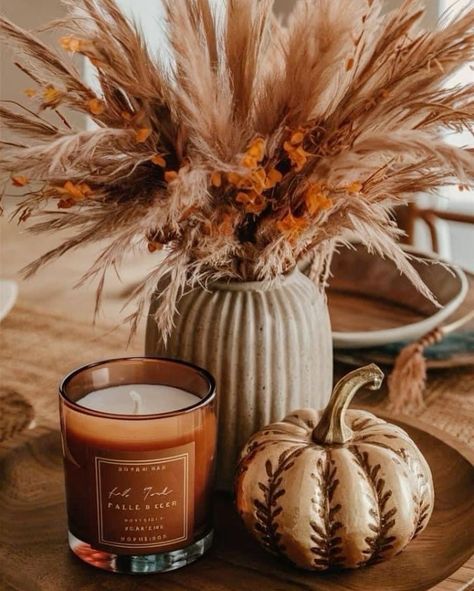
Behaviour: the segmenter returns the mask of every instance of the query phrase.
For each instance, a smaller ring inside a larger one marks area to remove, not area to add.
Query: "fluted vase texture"
[[[175,327],[165,347],[160,338],[154,321],[151,317],[157,305],[157,297],[152,300],[146,336],[146,354],[177,358],[191,362],[205,368],[213,374],[217,383],[219,424],[217,468],[217,488],[230,490],[238,454],[248,437],[264,425],[279,420],[291,411],[303,408],[322,409],[328,402],[332,387],[332,345],[330,325],[325,294],[299,270],[295,270],[273,282],[221,282],[213,284],[206,289],[198,288],[186,293],[179,301]]]

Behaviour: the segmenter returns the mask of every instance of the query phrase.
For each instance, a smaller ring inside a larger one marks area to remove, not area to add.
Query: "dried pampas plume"
[[[293,268],[299,260],[315,252],[321,269],[311,268],[315,280],[323,283],[332,249],[351,235],[382,255],[390,257],[427,297],[431,297],[398,244],[399,231],[391,217],[391,209],[421,191],[430,192],[446,184],[470,185],[474,177],[473,149],[455,147],[444,141],[442,131],[471,129],[474,116],[473,84],[448,88],[449,77],[474,55],[474,10],[466,10],[442,23],[435,32],[418,30],[423,11],[416,0],[406,0],[399,9],[382,17],[380,1],[353,0],[349,11],[345,0],[300,0],[285,26],[273,16],[271,0],[228,0],[218,15],[211,0],[166,1],[166,31],[172,63],[165,65],[149,53],[137,27],[125,17],[113,0],[68,0],[69,15],[49,28],[62,32],[55,50],[4,18],[0,19],[0,33],[21,57],[17,65],[30,79],[29,106],[7,103],[0,106],[1,124],[20,135],[19,141],[1,143],[0,172],[16,186],[25,188],[16,215],[35,233],[71,230],[73,236],[26,268],[27,275],[70,250],[98,240],[109,242],[84,278],[98,278],[100,295],[108,269],[118,266],[130,245],[141,242],[152,254],[163,250],[155,268],[137,292],[139,314],[158,280],[164,285],[156,319],[165,338],[171,329],[176,303],[184,289],[218,279],[271,279]],[[86,58],[97,72],[98,92],[83,83],[74,62],[75,54]],[[63,108],[80,111],[96,123],[86,131],[73,129],[64,116]],[[57,113],[57,125],[45,120],[44,111]]]

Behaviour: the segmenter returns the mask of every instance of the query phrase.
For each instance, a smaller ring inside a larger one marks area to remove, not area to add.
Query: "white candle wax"
[[[142,415],[163,413],[180,410],[193,405],[200,401],[199,397],[186,391],[173,387],[162,385],[138,384],[129,384],[101,389],[91,392],[76,402],[81,406],[89,409],[107,413],[120,414],[137,414]]]

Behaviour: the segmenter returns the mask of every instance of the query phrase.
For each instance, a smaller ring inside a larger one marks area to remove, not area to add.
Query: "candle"
[[[137,384],[131,384],[96,390],[76,402],[79,406],[99,411],[117,414],[155,414],[179,410],[192,406],[200,401],[199,397],[178,388],[161,385]]]
[[[214,380],[207,372],[189,364],[173,360],[146,358],[132,358],[100,362],[74,371],[63,380],[60,389],[60,406],[69,530],[69,545],[78,557],[95,566],[116,572],[155,572],[177,568],[195,560],[209,548],[212,540],[211,513],[211,497],[216,435],[215,398]]]

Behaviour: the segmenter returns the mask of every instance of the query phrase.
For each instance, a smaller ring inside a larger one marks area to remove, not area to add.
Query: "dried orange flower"
[[[272,188],[282,180],[283,176],[277,169],[273,168],[268,171],[267,175],[265,188],[268,189]]]
[[[64,93],[52,85],[47,85],[43,92],[43,97],[44,105],[50,107],[55,107],[59,105],[64,94]]]
[[[243,166],[250,169],[254,168],[258,166],[258,162],[255,158],[251,157],[253,156],[245,155],[242,160],[242,166]]]
[[[99,99],[95,98],[93,98],[89,100],[88,99],[87,104],[88,110],[94,115],[101,115],[105,110],[105,106],[104,102]]]
[[[290,138],[290,143],[293,145],[298,145],[303,143],[305,134],[305,129],[301,128],[292,133],[292,134]]]
[[[71,36],[64,36],[60,38],[59,42],[62,48],[73,53],[82,52],[91,46],[91,42],[88,40],[82,39]]]
[[[276,184],[282,180],[282,174],[277,170],[273,168],[267,172],[264,168],[257,165],[250,171],[248,175],[243,176],[233,172],[227,173],[227,179],[230,184],[240,189],[247,189],[252,190],[260,194],[266,190],[273,188]],[[221,185],[213,185],[217,187]]]
[[[82,201],[92,195],[93,191],[86,183],[75,184],[70,181],[67,181],[62,188],[57,186],[56,190],[59,194],[64,196],[58,203],[58,208],[64,209],[72,207],[78,202]]]
[[[265,170],[262,168],[257,168],[250,174],[250,178],[251,184],[254,190],[260,193],[266,188],[267,176]]]
[[[135,138],[137,143],[145,143],[151,135],[152,131],[150,128],[149,128],[144,127],[137,130],[136,129]]]
[[[303,145],[306,131],[304,128],[300,128],[292,132],[289,140],[284,142],[283,149],[287,152],[292,164],[295,168],[296,172],[300,172],[306,163],[310,154],[304,150]]]
[[[177,179],[178,177],[178,172],[176,171],[170,170],[165,172],[164,177],[166,182],[169,183]]]
[[[302,145],[294,146],[291,142],[287,141],[283,145],[284,150],[286,151],[296,172],[300,172],[303,168],[307,161],[309,153],[305,151]]]
[[[246,151],[244,156],[242,160],[242,165],[247,168],[253,169],[258,167],[259,163],[264,159],[266,143],[264,139],[257,137],[250,144]]]
[[[162,168],[166,168],[166,161],[164,157],[160,154],[158,153],[156,154],[150,158],[150,161],[154,164]]]
[[[66,195],[71,199],[75,201],[81,201],[85,199],[90,196],[93,192],[91,188],[87,184],[83,183],[75,184],[68,180],[61,189],[61,186],[56,189],[59,194]]]
[[[305,195],[305,202],[306,208],[309,214],[312,215],[323,209],[327,209],[332,205],[332,201],[328,197],[327,192],[323,189],[321,185],[317,184],[313,184],[306,190]]]
[[[12,185],[18,187],[23,187],[29,184],[29,180],[26,176],[20,175],[16,175],[18,176],[12,176],[11,179]]]
[[[30,98],[34,98],[38,93],[36,89],[30,88],[28,88],[24,90],[24,94],[28,97]]]
[[[222,176],[220,172],[219,172],[216,171],[211,174],[211,185],[217,188],[221,187],[222,183]]]
[[[248,179],[236,173],[231,172],[227,174],[227,178],[230,184],[231,184],[238,188],[242,188],[246,186],[248,183]]]
[[[266,205],[266,201],[263,195],[256,194],[256,195],[253,201],[245,206],[245,213],[259,214],[265,209]]]
[[[363,184],[359,181],[355,181],[345,186],[346,193],[360,193],[361,189],[363,188]]]
[[[235,200],[239,203],[244,204],[248,203],[251,199],[248,193],[244,192],[238,192],[235,198]]]
[[[257,159],[258,162],[262,161],[264,157],[265,153],[266,141],[262,138],[255,138],[250,144],[247,150],[247,154]]]
[[[305,218],[301,217],[294,217],[290,211],[284,218],[276,222],[276,225],[279,231],[286,236],[290,240],[295,238],[308,226],[308,222]]]
[[[254,191],[247,192],[239,192],[236,196],[236,201],[244,206],[245,213],[250,213],[257,214],[261,212],[265,208],[266,204],[264,196]]]

